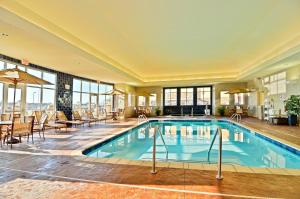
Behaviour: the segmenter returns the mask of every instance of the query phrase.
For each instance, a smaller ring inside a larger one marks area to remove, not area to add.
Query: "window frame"
[[[177,88],[165,88],[164,91],[164,106],[178,106],[178,102],[177,97],[178,99],[178,92]],[[168,98],[170,99],[167,99],[166,91],[167,91],[170,90],[171,92],[169,92],[169,96]],[[172,93],[174,94],[174,93],[176,94],[176,98],[174,100],[172,97]],[[167,100],[169,100],[170,104],[167,104],[167,102],[166,104]],[[173,105],[172,102],[175,102]]]
[[[196,87],[196,94],[197,92],[196,101],[196,105],[199,106],[203,106],[210,105],[212,104],[211,100],[212,101],[211,99],[212,89],[210,86],[205,87],[205,86],[201,87]],[[203,103],[205,100],[204,100],[206,92],[207,93],[209,93],[209,102],[206,104],[201,104],[197,103],[199,102],[199,99],[201,99],[199,93],[202,93],[202,99]],[[204,90],[207,89],[208,87],[209,91]],[[202,91],[198,91],[201,89],[203,89]]]
[[[184,88],[180,88],[180,106],[194,106],[194,88],[192,87],[182,87]],[[183,99],[183,96],[181,95],[185,94],[185,99]],[[192,96],[190,100],[189,98],[190,94]],[[184,104],[182,103],[185,102]],[[190,102],[192,103],[187,103]]]
[[[220,91],[220,105],[226,106],[230,105],[230,94],[226,93],[230,91]],[[228,98],[228,103],[224,103],[222,100],[222,94],[227,96]]]

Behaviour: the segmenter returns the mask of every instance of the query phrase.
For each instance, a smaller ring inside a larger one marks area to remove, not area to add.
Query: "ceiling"
[[[93,0],[85,1],[63,0],[0,0],[2,8],[0,22],[1,31],[8,33],[8,37],[0,38],[1,45],[0,49],[1,53],[18,58],[27,58],[30,62],[51,67],[61,71],[103,81],[136,85],[198,84],[211,82],[242,81],[261,75],[263,71],[281,70],[298,62],[299,58],[296,54],[300,52],[300,0],[253,0],[249,1],[231,0],[224,1],[214,0],[190,0],[186,1],[176,0],[151,0],[103,1]]]

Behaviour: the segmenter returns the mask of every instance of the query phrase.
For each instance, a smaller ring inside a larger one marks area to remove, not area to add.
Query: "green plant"
[[[225,114],[225,106],[219,106],[217,109],[217,110],[220,115],[220,116],[224,116]]]
[[[295,115],[299,116],[300,114],[300,95],[291,95],[289,98],[284,101],[285,105],[285,110],[287,111],[288,115]]]
[[[160,107],[156,107],[155,110],[156,115],[159,116],[161,114],[161,110]]]

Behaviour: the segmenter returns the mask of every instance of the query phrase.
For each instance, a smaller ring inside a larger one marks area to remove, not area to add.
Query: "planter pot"
[[[295,126],[297,123],[297,115],[289,115],[288,118],[288,122],[290,126]]]

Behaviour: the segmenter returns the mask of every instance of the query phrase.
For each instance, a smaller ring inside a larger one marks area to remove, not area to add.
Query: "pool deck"
[[[215,179],[216,171],[216,165],[175,163],[158,163],[158,174],[150,174],[151,162],[143,161],[128,161],[120,159],[108,159],[90,158],[80,155],[80,151],[86,147],[100,141],[108,138],[136,125],[136,119],[131,119],[127,121],[103,123],[77,129],[73,128],[66,132],[56,132],[52,130],[45,132],[46,140],[44,141],[35,134],[34,145],[23,138],[24,142],[13,146],[12,150],[6,146],[0,147],[0,198],[26,198],[30,199],[39,198],[145,198],[252,198],[272,197],[277,198],[300,198],[300,170],[272,169],[243,167],[236,165],[225,165],[223,174],[224,178],[221,182]],[[245,118],[241,123],[246,126],[295,146],[300,146],[300,127],[276,126],[270,125],[253,118]]]

